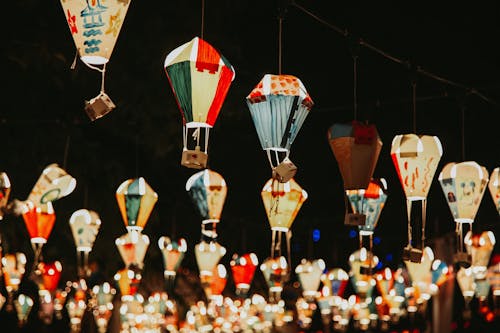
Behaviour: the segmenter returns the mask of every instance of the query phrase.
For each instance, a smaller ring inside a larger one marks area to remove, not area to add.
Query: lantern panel
[[[227,187],[224,178],[218,173],[208,169],[206,169],[195,174],[189,178],[186,184],[186,190],[190,196],[201,217],[205,220],[210,220],[216,222],[220,221],[220,218],[227,193]]]
[[[1,259],[4,281],[7,291],[16,291],[20,284],[23,276],[25,272],[25,266],[27,262],[26,258],[24,254],[19,252],[15,254],[7,254],[3,257]]]
[[[420,263],[413,262],[410,260],[405,260],[404,262],[411,278],[413,284],[415,284],[423,281],[427,281],[431,279],[430,274],[431,269],[434,258],[434,253],[430,247],[424,247],[422,258]]]
[[[288,265],[285,258],[282,256],[279,257],[266,259],[261,265],[260,268],[262,272],[270,290],[282,290],[283,286],[287,279],[288,273]]]
[[[344,292],[346,287],[349,280],[349,275],[343,269],[339,268],[334,268],[329,271],[325,274],[322,275],[321,280],[323,284],[328,290],[328,295],[334,296],[338,296],[343,297]]]
[[[158,196],[145,180],[141,177],[127,180],[118,187],[116,193],[116,197],[121,214],[127,229],[135,229],[141,231],[146,224],[155,204],[158,200]]]

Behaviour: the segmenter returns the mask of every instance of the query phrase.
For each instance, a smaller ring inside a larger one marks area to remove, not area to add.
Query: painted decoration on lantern
[[[128,230],[135,230],[142,231],[147,222],[155,204],[158,200],[158,196],[145,180],[144,180],[143,176],[135,179],[129,179],[123,182],[118,188],[116,192],[116,198],[124,223]]]
[[[125,17],[131,0],[61,0],[61,4],[71,33],[80,57],[86,63],[93,65],[101,65],[107,63],[110,58]]]
[[[492,172],[490,176],[489,186],[489,190],[492,198],[499,214],[500,216],[500,167],[496,167]]]
[[[346,287],[349,280],[349,275],[343,269],[339,268],[333,268],[326,273],[322,275],[321,280],[323,284],[328,290],[328,295],[335,296],[343,297],[344,292]]]
[[[267,151],[285,152],[288,157],[290,148],[312,107],[313,102],[302,82],[297,77],[290,75],[280,75],[266,74],[262,79],[246,98],[247,104],[251,114],[262,148]]]
[[[315,297],[321,282],[321,277],[325,268],[325,263],[322,259],[318,259],[313,261],[302,259],[300,264],[296,267],[295,271],[298,276],[299,281],[303,290],[303,295],[306,297]]]
[[[190,42],[186,43],[169,53],[165,60],[164,67],[178,105],[182,114],[184,124],[197,123],[202,124],[206,127],[213,127],[235,74],[234,68],[231,65],[215,48],[205,41],[195,36]]]
[[[41,279],[39,286],[39,290],[46,290],[52,293],[56,290],[60,279],[62,270],[62,265],[58,260],[50,263],[39,262],[37,269],[40,275]]]
[[[45,204],[59,199],[72,193],[76,186],[76,180],[63,169],[54,163],[49,165],[45,168],[28,196],[27,200],[32,202],[36,205]]]
[[[488,172],[485,168],[472,161],[457,163],[448,163],[443,169],[439,176],[439,181],[455,222],[460,223],[472,223],[479,208],[482,198],[488,183]]]
[[[101,223],[100,216],[94,211],[85,209],[81,209],[74,212],[71,216],[69,222],[71,228],[77,251],[86,252],[90,252],[92,248],[100,227]]]
[[[56,217],[52,205],[50,201],[45,204],[41,204],[40,206],[36,206],[30,201],[25,201],[22,212],[22,216],[28,231],[32,243],[42,244],[46,243],[54,225]]]
[[[471,265],[474,275],[476,279],[481,279],[485,277],[490,258],[494,248],[496,241],[493,231],[485,231],[479,234],[474,234],[470,231],[465,235],[464,241],[467,251],[471,256]]]
[[[366,215],[365,225],[359,227],[361,234],[367,235],[372,234],[376,226],[383,208],[387,199],[387,184],[384,178],[372,179],[366,189],[346,190],[346,193],[352,208],[355,213]]]
[[[148,236],[135,231],[124,234],[120,237],[116,239],[115,243],[124,262],[127,268],[134,264],[139,268],[143,268],[143,261],[148,248],[150,242]]]
[[[288,231],[295,219],[302,205],[307,199],[308,195],[294,179],[292,179],[286,183],[281,183],[274,179],[271,179],[267,181],[262,190],[261,195],[271,228],[272,230],[283,231]]]
[[[436,136],[432,136],[411,134],[396,135],[392,142],[391,152],[392,160],[398,174],[400,182],[404,190],[407,199],[411,201],[426,199],[435,173],[443,151],[440,140]]]
[[[172,241],[169,237],[163,236],[158,239],[158,244],[163,256],[164,262],[164,270],[166,275],[175,275],[177,270],[178,269],[187,250],[187,244],[186,239],[182,238],[177,241]]]
[[[224,178],[218,173],[208,169],[196,173],[187,180],[186,185],[186,189],[201,217],[206,221],[215,222],[219,222],[227,193],[227,187]]]
[[[197,264],[199,269],[200,275],[204,275],[211,276],[213,273],[214,268],[215,268],[219,261],[226,253],[226,249],[217,242],[212,242],[208,243],[204,241],[202,241],[195,246],[195,256]]]
[[[328,140],[333,153],[338,163],[339,169],[344,182],[344,190],[366,189],[373,175],[382,146],[382,142],[375,126],[371,124],[364,124],[354,121],[352,123],[346,124],[333,124],[328,131]]]
[[[9,178],[5,172],[0,172],[0,220],[2,220],[4,215],[4,208],[7,206],[11,190],[11,186]]]

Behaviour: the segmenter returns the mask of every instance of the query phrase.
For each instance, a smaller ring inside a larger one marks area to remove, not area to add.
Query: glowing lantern
[[[286,233],[287,241],[287,250],[290,255],[290,233],[288,232],[300,209],[308,196],[307,192],[301,188],[299,184],[293,179],[285,183],[281,183],[273,179],[267,181],[262,190],[261,195],[270,225],[272,232],[272,248],[271,257],[274,257],[274,253],[277,249],[280,256],[281,254],[281,232]]]
[[[149,236],[134,231],[132,233],[127,233],[116,239],[115,243],[124,262],[127,268],[133,265],[141,269],[143,266],[143,261],[149,245]]]
[[[432,268],[431,273],[432,283],[438,287],[440,287],[447,280],[449,275],[450,275],[450,271],[446,263],[438,259],[436,259],[432,264]]]
[[[26,322],[33,306],[33,301],[29,296],[22,294],[20,294],[16,300],[14,302],[17,314],[18,320],[20,326],[23,326]]]
[[[364,299],[370,296],[376,283],[371,274],[373,269],[376,267],[379,261],[378,257],[373,255],[373,253],[369,251],[365,248],[362,248],[352,253],[349,258],[349,264],[351,269],[349,273],[351,277],[353,285],[357,295],[362,299]]]
[[[362,236],[370,236],[370,252],[372,249],[372,239],[374,230],[380,217],[381,212],[385,205],[387,198],[387,184],[384,178],[371,180],[366,189],[346,190],[346,194],[354,214],[364,215],[364,224],[358,226],[359,228],[360,244],[363,244]]]
[[[196,173],[190,177],[186,183],[186,189],[200,215],[203,219],[202,224],[203,229],[202,232],[212,238],[216,238],[216,226],[220,219],[220,218],[227,193],[227,188],[225,180],[219,173],[207,169]],[[207,230],[208,226],[212,228],[212,230]]]
[[[34,261],[36,265],[40,256],[43,245],[46,243],[54,225],[56,217],[52,205],[50,201],[45,204],[36,207],[31,201],[26,201],[22,208],[22,215],[29,234],[35,257]]]
[[[321,281],[321,277],[325,268],[325,263],[322,259],[318,259],[311,262],[305,259],[302,259],[300,264],[296,267],[295,272],[298,276],[301,286],[303,290],[303,296],[307,301],[314,300],[318,293],[318,289],[320,285]]]
[[[177,271],[182,261],[187,250],[187,244],[184,238],[182,238],[177,241],[172,241],[169,237],[163,236],[159,238],[158,244],[163,256],[164,262],[164,274],[165,278],[170,279],[174,279]]]
[[[349,279],[349,275],[343,269],[339,268],[334,268],[329,271],[321,276],[321,280],[324,286],[323,289],[323,294],[334,296],[343,297],[343,295]]]
[[[52,323],[54,311],[55,311],[55,305],[51,294],[48,290],[42,289],[41,289],[37,292],[39,292],[39,309],[38,313],[39,317],[44,324],[49,325]]]
[[[439,177],[442,189],[453,217],[457,224],[456,233],[457,231],[458,252],[455,256],[455,260],[466,266],[470,265],[470,259],[463,250],[463,224],[468,223],[471,225],[474,221],[477,212],[488,183],[488,173],[486,169],[475,162],[468,161],[460,163],[448,163],[443,169]]]
[[[246,98],[247,104],[251,114],[262,148],[266,153],[273,172],[273,177],[281,182],[287,182],[295,175],[297,168],[289,159],[291,146],[311,109],[313,105],[312,100],[301,81],[297,77],[290,75],[278,75],[266,74]]]
[[[70,321],[71,333],[77,333],[81,331],[81,324],[83,316],[87,307],[85,300],[71,297],[66,301],[66,308]]]
[[[421,303],[430,299],[432,291],[432,279],[431,270],[432,264],[434,260],[434,253],[430,247],[425,247],[419,264],[410,260],[404,260],[407,269],[412,281],[412,285],[415,291],[415,297],[417,302]]]
[[[90,68],[98,71],[102,73],[102,81],[100,94],[89,102],[86,111],[91,120],[95,120],[103,116],[116,107],[104,91],[104,77],[107,64],[110,58],[129,6],[131,0],[61,0],[61,4],[80,59]],[[103,68],[95,67],[103,65]]]
[[[123,182],[118,188],[116,192],[116,198],[124,222],[126,227],[129,232],[133,230],[142,231],[146,224],[155,204],[158,200],[158,196],[145,180],[141,177],[134,179],[129,179]]]
[[[476,279],[484,279],[486,275],[491,254],[494,248],[496,241],[493,232],[489,231],[485,231],[480,234],[473,234],[470,230],[466,235],[464,241],[467,251],[471,256],[471,266],[473,274]]]
[[[227,282],[227,271],[224,265],[218,264],[215,268],[213,272],[212,277],[210,280],[210,284],[205,287],[205,292],[207,296],[212,299],[220,299]]]
[[[241,256],[234,254],[232,259],[230,263],[234,283],[236,287],[236,294],[241,296],[246,297],[251,285],[254,275],[256,268],[258,265],[258,259],[255,253],[248,253]]]
[[[468,309],[470,302],[474,296],[475,292],[475,286],[473,273],[471,268],[467,268],[461,267],[457,273],[456,276],[457,281],[460,288],[465,301],[466,309]]]
[[[77,252],[77,264],[80,277],[84,276],[88,274],[88,256],[92,248],[100,227],[101,221],[98,214],[94,211],[85,209],[81,209],[74,212],[71,216],[69,222],[75,243]]]
[[[72,193],[76,186],[76,180],[63,169],[56,164],[50,164],[45,168],[28,196],[27,200],[32,202],[36,206],[42,205],[59,199]]]
[[[58,260],[50,263],[39,262],[38,266],[38,271],[40,275],[41,279],[41,284],[39,285],[39,289],[46,290],[51,293],[54,293],[57,288],[60,278],[62,270],[62,265]]]
[[[4,215],[4,210],[7,205],[11,190],[11,186],[9,178],[5,172],[0,172],[0,220],[2,220]]]
[[[490,192],[495,205],[500,216],[500,167],[496,167],[492,172],[490,176],[489,187]]]
[[[306,298],[299,297],[296,302],[296,306],[297,316],[298,325],[303,329],[308,329],[311,327],[313,320],[313,316],[315,311],[317,307],[315,303],[310,301],[308,302]]]
[[[208,242],[202,241],[195,246],[195,255],[200,274],[201,277],[205,276],[210,277],[213,275],[213,271],[219,261],[226,253],[226,249],[217,242]]]
[[[432,181],[442,154],[442,147],[440,141],[436,136],[432,136],[411,134],[396,135],[392,142],[391,152],[392,160],[398,174],[400,182],[404,190],[407,201],[408,235],[408,244],[404,252],[404,259],[409,259],[416,263],[420,262],[424,245],[424,241],[427,198]],[[421,201],[422,232],[422,240],[421,249],[414,249],[412,246],[412,234],[411,213],[413,201]]]
[[[107,331],[108,323],[112,313],[113,309],[113,299],[117,291],[109,285],[106,281],[103,285],[95,285],[92,289],[92,298],[94,305],[94,309],[93,313],[96,324],[100,333],[104,333]]]
[[[383,271],[378,273],[375,275],[376,283],[377,288],[380,294],[387,303],[391,289],[392,291],[394,284],[394,275],[390,269],[390,268],[386,267]]]
[[[165,71],[182,115],[184,144],[181,164],[187,167],[199,169],[206,167],[209,135],[209,131],[214,125],[235,74],[234,68],[214,47],[202,39],[195,37],[190,41],[180,46],[169,53],[166,58],[164,64]],[[188,139],[191,134],[194,142]]]
[[[142,276],[139,271],[126,268],[120,270],[115,274],[114,279],[117,283],[123,301],[125,296],[132,296],[136,294],[140,283],[142,278]]]
[[[0,293],[0,310],[1,310],[6,301],[6,298],[2,295]]]
[[[67,291],[65,290],[57,290],[54,295],[53,299],[55,315],[58,320],[61,320],[63,315],[62,310],[63,312],[64,305],[66,301],[67,295]]]
[[[272,303],[277,303],[280,299],[284,284],[288,278],[288,266],[285,257],[281,256],[279,257],[266,259],[261,265],[260,268],[268,285],[269,289],[269,298]]]
[[[7,303],[6,308],[9,312],[13,310],[12,304],[14,295],[17,291],[21,282],[23,276],[25,272],[25,266],[27,261],[25,255],[22,253],[18,253],[14,254],[7,254],[3,257],[1,259],[3,275],[5,287],[8,294],[8,299]]]

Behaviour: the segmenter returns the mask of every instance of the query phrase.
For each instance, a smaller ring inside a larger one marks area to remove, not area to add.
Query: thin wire
[[[201,39],[205,38],[204,37],[204,22],[205,6],[205,0],[201,0],[202,4],[201,11]]]
[[[426,70],[419,66],[417,66],[417,73],[425,76],[445,84],[448,85],[465,90],[469,93],[475,95],[488,103],[500,108],[500,104],[480,92],[475,88],[469,87],[446,78]],[[317,21],[333,30],[344,37],[348,37],[350,34],[347,29],[342,29],[324,20],[303,7],[292,0],[291,4],[295,7],[316,20]],[[396,63],[406,66],[408,62],[396,57],[365,41],[360,38],[360,45],[361,45],[382,56]]]
[[[281,75],[282,73],[282,25],[283,19],[280,15],[279,19],[279,23],[278,42],[278,74]]]

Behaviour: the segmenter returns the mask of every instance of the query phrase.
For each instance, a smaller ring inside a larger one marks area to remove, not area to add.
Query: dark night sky
[[[182,120],[163,69],[164,58],[171,50],[200,34],[200,1],[132,1],[107,70],[106,90],[118,107],[105,117],[91,124],[83,111],[84,100],[94,97],[99,92],[100,76],[79,62],[74,70],[70,69],[75,50],[59,1],[9,0],[3,19],[5,25],[2,45],[3,105],[0,111],[0,127],[4,142],[0,168],[8,173],[12,184],[12,198],[25,199],[43,168],[53,162],[64,164],[65,146],[69,142],[65,169],[79,181],[76,190],[69,196],[56,202],[57,222],[44,251],[45,259],[60,259],[64,264],[66,278],[73,278],[75,259],[73,241],[67,221],[72,212],[81,208],[97,210],[103,222],[91,256],[105,261],[105,272],[111,277],[122,263],[113,240],[125,232],[114,194],[119,184],[130,177],[143,176],[160,197],[144,233],[152,239],[146,262],[158,271],[162,269],[156,242],[161,235],[187,238],[189,246],[184,265],[195,269],[193,246],[200,240],[199,219],[184,189],[185,182],[194,171],[180,166]],[[270,176],[270,171],[245,102],[245,97],[266,73],[278,73],[277,5],[274,1],[256,1],[206,0],[204,39],[216,47],[234,66],[236,75],[211,136],[209,155],[209,167],[222,174],[228,185],[228,195],[219,228],[220,242],[229,250],[222,262],[227,263],[234,252],[255,251],[261,261],[269,254],[270,232],[259,191]],[[347,42],[344,38],[292,6],[288,10],[283,25],[283,73],[292,74],[302,79],[315,104],[292,148],[291,158],[299,168],[296,180],[310,194],[293,226],[293,261],[309,256],[323,257],[329,266],[347,267],[347,256],[357,248],[357,241],[347,237],[349,229],[343,225],[344,208],[341,177],[325,136],[330,124],[352,120],[352,61]],[[411,8],[404,2],[340,2],[318,1],[299,1],[306,8],[339,27],[346,28],[387,52],[450,79],[481,90],[486,95],[500,102],[500,50],[496,42],[500,33],[498,7],[488,4],[453,3],[453,9],[443,4],[416,4]],[[375,177],[386,177],[389,189],[389,197],[376,233],[382,242],[374,250],[385,263],[386,254],[393,253],[394,259],[386,264],[396,265],[406,240],[406,217],[403,193],[390,157],[391,140],[397,134],[411,132],[412,124],[410,74],[402,67],[362,47],[359,57],[358,84],[359,118],[376,124],[384,144],[375,173]],[[445,150],[438,171],[448,162],[461,160],[461,123],[457,100],[464,92],[420,75],[418,80],[417,133],[438,135]],[[475,160],[490,171],[500,163],[498,144],[499,108],[472,95],[466,98],[465,146],[466,160]],[[429,194],[428,235],[429,240],[451,233],[454,224],[436,178]],[[21,218],[9,217],[0,226],[8,252],[22,250],[32,257],[27,233]],[[499,221],[490,194],[486,192],[473,230],[491,229],[498,235]],[[309,234],[314,227],[321,230],[321,241],[312,245]]]

